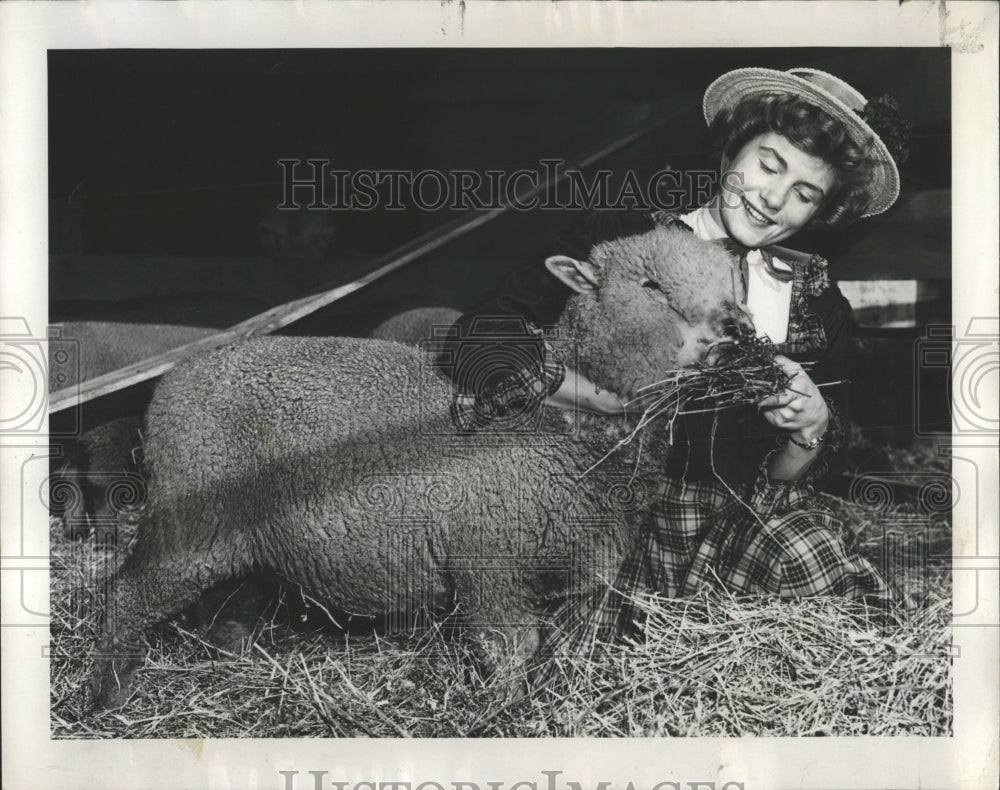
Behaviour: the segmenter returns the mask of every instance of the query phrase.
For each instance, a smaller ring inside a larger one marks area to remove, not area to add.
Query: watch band
[[[790,434],[787,437],[788,441],[797,446],[803,449],[811,451],[819,447],[823,440],[823,434],[817,436],[807,442],[801,442],[797,440]]]

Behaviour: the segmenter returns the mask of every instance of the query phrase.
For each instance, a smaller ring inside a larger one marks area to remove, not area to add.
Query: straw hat
[[[785,93],[799,96],[816,105],[845,126],[852,139],[869,153],[878,166],[874,167],[867,189],[870,201],[862,217],[877,215],[887,210],[899,196],[899,174],[894,160],[882,139],[860,116],[869,103],[865,97],[846,82],[825,72],[808,68],[794,68],[787,71],[780,71],[763,68],[742,68],[723,74],[710,85],[704,94],[703,109],[706,122],[710,124],[720,110],[731,108],[748,96],[765,93]]]

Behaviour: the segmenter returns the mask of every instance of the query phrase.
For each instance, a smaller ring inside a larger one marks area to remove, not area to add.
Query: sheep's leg
[[[205,638],[217,648],[230,653],[242,652],[253,631],[254,626],[273,598],[273,591],[265,578],[251,576],[225,582],[205,593],[194,608],[193,615],[195,623]]]
[[[77,443],[68,440],[63,443],[63,456],[54,456],[50,463],[50,511],[59,512],[63,527],[62,532],[63,536],[70,539],[83,539],[89,536],[92,528],[90,516],[94,511],[95,497],[87,475],[86,457]]]
[[[462,614],[460,621],[466,637],[470,642],[475,656],[487,671],[516,678],[531,663],[540,643],[540,632],[537,616],[524,598],[519,572],[511,573],[485,571],[482,575],[472,572],[455,574],[456,596]]]
[[[141,543],[118,571],[109,579],[104,633],[95,660],[93,680],[93,703],[96,708],[116,707],[127,699],[133,675],[141,664],[145,654],[141,641],[143,631],[149,626],[175,614],[197,602],[204,591],[224,580],[246,572],[250,563],[237,563],[234,551],[224,564],[214,564],[202,553],[195,551],[152,557]]]
[[[527,666],[536,653],[540,643],[540,632],[537,626],[528,624],[518,625],[499,625],[488,622],[481,622],[478,617],[467,623],[466,627],[472,640],[477,647],[477,654],[485,654],[488,664],[495,670],[508,663],[515,667]]]
[[[529,692],[529,674],[540,640],[539,628],[532,625],[499,625],[479,620],[482,615],[478,614],[466,623],[465,633],[476,667],[488,677],[494,677],[513,699],[520,699]]]
[[[133,459],[133,447],[139,444],[139,427],[137,418],[121,418],[96,427],[84,434],[81,441],[86,449],[87,469],[86,483],[91,493],[95,537],[98,542],[116,542],[120,514],[124,509],[141,504],[144,486]]]

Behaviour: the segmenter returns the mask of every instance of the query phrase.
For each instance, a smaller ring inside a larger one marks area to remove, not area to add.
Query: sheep
[[[143,297],[115,302],[77,302],[59,307],[63,319],[55,322],[63,342],[49,345],[49,393],[65,389],[213,334],[269,308],[271,303],[253,296],[231,293],[191,293],[157,297]],[[84,419],[79,435],[60,441],[60,453],[52,459],[50,474],[50,511],[62,518],[66,536],[85,537],[93,531],[101,540],[114,538],[118,513],[140,503],[144,487],[136,457],[140,448],[140,423],[149,391],[140,389],[116,400],[112,411],[87,405],[81,412]],[[71,343],[78,349],[69,363],[57,364],[56,356],[65,352]]]
[[[61,336],[80,343],[80,358],[78,368],[68,370],[68,379],[50,383],[50,390],[65,388],[96,377],[178,346],[200,339],[219,330],[208,327],[153,323],[148,324],[116,321],[66,321],[61,324]]]
[[[67,537],[86,537],[92,529],[100,540],[114,539],[118,512],[141,502],[143,487],[135,452],[140,444],[140,416],[142,404],[131,404],[130,413],[108,419],[90,419],[78,436],[62,441],[60,454],[54,457],[50,477],[50,510],[62,518]],[[81,320],[63,322],[60,326],[61,338],[78,343],[79,356],[73,364],[60,366],[63,375],[49,377],[49,392],[62,390],[219,331],[212,328],[171,324],[152,324]],[[55,346],[50,346],[50,369],[56,369]]]
[[[64,522],[64,535],[82,539],[93,532],[101,541],[113,538],[119,512],[138,503],[142,496],[141,470],[136,458],[141,453],[141,414],[130,414],[90,426],[77,437],[61,442],[61,453],[53,459],[50,507]],[[135,319],[154,310],[166,311],[167,317],[179,318],[182,309],[195,310],[194,318],[205,320],[209,312],[205,299],[184,298],[167,301],[131,300],[115,307],[111,313],[122,318],[115,321],[76,320],[59,323],[62,337],[79,343],[80,353],[79,365],[67,367],[67,375],[49,379],[49,392],[55,392],[210,335],[220,330],[211,327],[155,323],[137,323]],[[453,323],[460,315],[459,311],[446,307],[415,308],[393,316],[374,329],[370,336],[415,345],[431,340],[434,327],[443,327]],[[239,305],[243,312],[222,319],[234,321],[249,311],[265,309],[263,305]],[[55,370],[55,362],[50,358],[50,368]]]
[[[438,350],[445,329],[456,321],[462,315],[458,310],[449,307],[418,307],[395,315],[385,320],[373,329],[369,337],[384,340],[394,340],[408,345],[421,346],[432,354]]]
[[[629,417],[578,414],[545,405],[524,425],[457,435],[448,415],[452,386],[418,349],[395,342],[356,338],[268,337],[242,342],[189,359],[161,379],[147,413],[146,442],[149,494],[133,547],[112,584],[107,635],[98,654],[92,684],[96,707],[121,704],[143,653],[139,644],[144,629],[187,607],[212,585],[264,568],[299,584],[309,596],[338,611],[365,615],[422,610],[456,615],[464,633],[485,656],[506,656],[527,664],[543,642],[546,610],[557,597],[576,594],[612,577],[625,553],[634,546],[668,447],[667,431],[652,431],[598,463],[632,428]],[[669,370],[696,362],[736,316],[731,258],[722,250],[678,229],[657,227],[647,233],[596,245],[588,262],[555,255],[545,265],[574,291],[555,327],[578,369],[598,386],[628,397]]]
[[[79,539],[93,534],[98,544],[117,541],[120,514],[142,507],[145,494],[141,425],[147,395],[140,393],[128,398],[123,414],[90,416],[78,436],[55,442],[62,448],[53,458],[50,473],[50,512],[62,519],[64,537]],[[218,332],[216,327],[137,323],[126,321],[159,308],[169,317],[180,318],[180,311],[193,309],[207,319],[212,305],[203,298],[183,298],[150,303],[145,299],[125,301],[104,312],[123,317],[118,321],[65,321],[58,325],[61,338],[78,344],[78,355],[73,364],[58,366],[63,375],[49,377],[50,393],[77,384]],[[238,652],[257,614],[265,608],[269,590],[259,580],[238,580],[203,597],[190,612],[192,620],[206,639],[228,652]],[[251,311],[261,309],[261,305],[237,299],[214,311],[217,321],[231,322],[241,315],[226,310]],[[49,348],[49,370],[55,370],[53,355],[64,343]]]

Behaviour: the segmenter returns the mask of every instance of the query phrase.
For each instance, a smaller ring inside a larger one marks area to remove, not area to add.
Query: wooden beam
[[[48,413],[52,414],[136,384],[162,374],[190,355],[224,345],[235,340],[269,334],[357,291],[449,242],[499,217],[510,209],[510,203],[499,208],[470,211],[374,260],[370,271],[349,283],[323,287],[322,292],[285,303],[253,317],[229,329],[82,383],[78,386],[61,390],[49,396]],[[559,183],[573,170],[582,170],[636,141],[664,124],[700,107],[700,93],[691,91],[664,101],[650,117],[627,133],[601,143],[573,159],[552,183]],[[536,195],[545,195],[551,184],[543,175],[538,186],[517,195],[517,201],[522,205]]]

